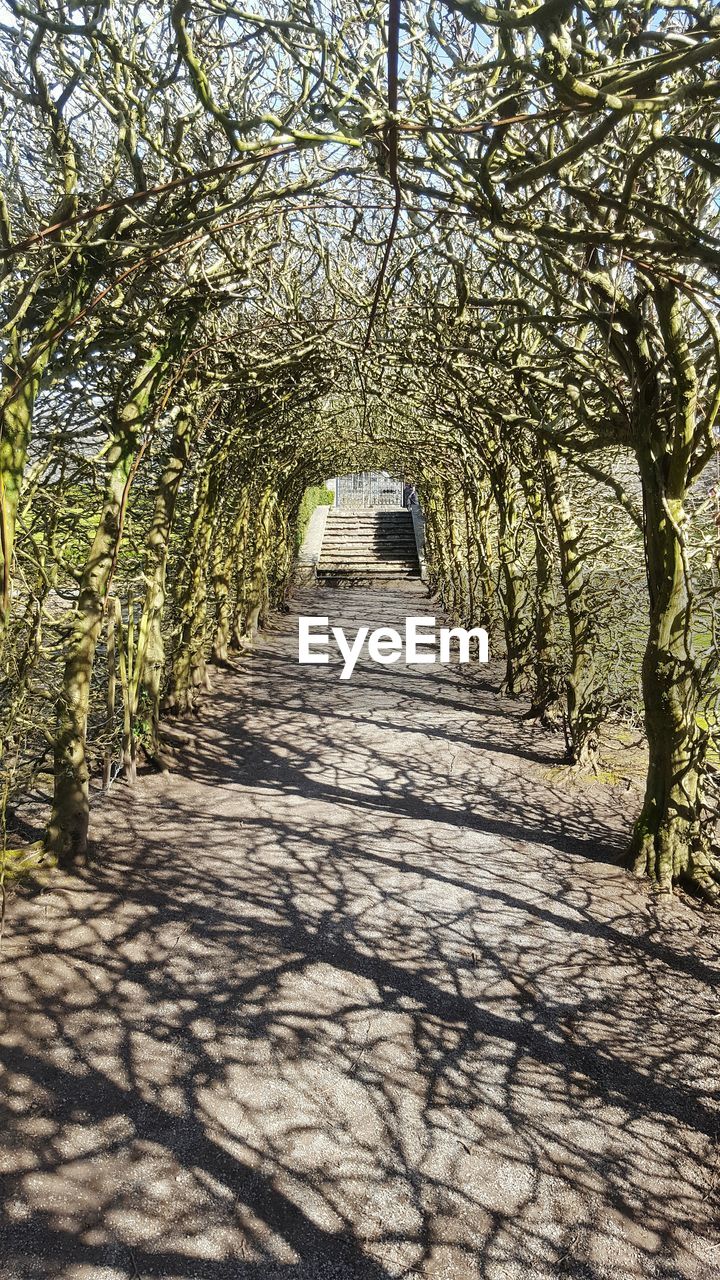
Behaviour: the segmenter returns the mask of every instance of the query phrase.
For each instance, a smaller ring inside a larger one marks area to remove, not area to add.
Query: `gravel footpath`
[[[496,669],[360,665],[350,682],[338,682],[339,665],[298,667],[295,613],[326,614],[349,629],[433,611],[420,590],[299,592],[290,615],[275,618],[251,655],[220,674],[176,771],[142,778],[133,794],[119,783],[94,812],[95,862],[81,878],[57,875],[44,893],[10,902],[2,955],[2,1081],[0,1276],[4,1280],[536,1280],[716,1279],[720,1275],[719,1186],[720,949],[717,916],[676,901],[662,907],[617,864],[638,799],[622,787],[568,785],[557,768],[562,742],[522,717],[526,708],[498,696]]]

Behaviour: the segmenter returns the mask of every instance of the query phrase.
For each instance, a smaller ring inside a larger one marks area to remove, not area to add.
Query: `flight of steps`
[[[358,584],[404,581],[420,577],[420,571],[411,512],[404,509],[370,509],[330,508],[328,515],[317,570],[317,582]]]

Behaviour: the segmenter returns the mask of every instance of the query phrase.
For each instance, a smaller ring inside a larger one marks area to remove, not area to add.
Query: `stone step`
[[[382,576],[396,574],[419,574],[419,566],[409,564],[377,564],[355,565],[331,565],[318,565],[317,572],[335,575],[344,573],[351,574],[375,574]]]
[[[418,579],[420,573],[412,516],[404,509],[376,510],[332,509],[328,513],[317,572],[318,581],[335,582],[370,583],[374,580],[388,582]]]
[[[390,550],[395,549],[412,553],[416,553],[416,546],[414,542],[407,540],[388,539],[375,541],[349,541],[323,540],[322,553],[329,549],[341,552]]]
[[[384,564],[415,565],[418,557],[408,554],[406,555],[384,555],[344,556],[321,556],[318,562],[321,567],[328,565],[341,565],[346,564],[350,566],[370,564]]]
[[[383,573],[373,569],[363,570],[349,570],[345,569],[331,570],[324,570],[318,569],[316,579],[319,582],[331,583],[344,581],[356,583],[410,581],[418,581],[421,577],[419,570],[396,571]]]
[[[331,533],[340,536],[353,536],[358,534],[368,536],[384,536],[388,534],[406,534],[410,536],[415,536],[412,527],[404,523],[380,524],[362,524],[348,523],[344,522],[326,522],[326,533]]]
[[[329,550],[344,552],[363,551],[398,550],[416,553],[416,546],[414,542],[402,540],[385,540],[374,542],[323,540],[322,554]]]
[[[414,538],[414,530],[405,525],[381,526],[346,526],[345,524],[335,525],[326,524],[324,536],[347,537],[379,537],[398,536]]]
[[[324,539],[340,542],[353,542],[357,541],[370,543],[375,542],[393,541],[397,540],[414,544],[415,540],[413,535],[404,530],[371,531],[356,531],[334,530],[330,529],[324,535]]]
[[[374,530],[403,529],[412,530],[412,525],[404,519],[383,521],[373,520],[348,520],[344,519],[334,520],[328,517],[326,525],[327,529],[370,529]]]
[[[414,547],[324,547],[320,555],[320,559],[330,556],[338,557],[349,556],[356,557],[367,556],[371,559],[391,559],[395,558],[406,559],[415,559],[417,553]]]
[[[357,539],[370,540],[394,538],[399,538],[410,541],[414,541],[414,532],[404,527],[381,529],[376,528],[360,529],[350,529],[327,526],[323,537],[344,540],[352,540]]]
[[[390,541],[399,541],[411,545],[415,545],[415,538],[407,535],[405,531],[388,531],[381,533],[375,531],[350,533],[343,531],[336,531],[330,530],[324,536],[324,541],[331,541],[343,544],[363,543],[369,545],[383,543]]]
[[[363,546],[398,545],[414,547],[416,544],[414,539],[398,535],[390,535],[386,537],[361,537],[353,538],[345,536],[335,537],[327,536],[323,539],[323,545],[334,545],[342,547]]]
[[[378,512],[340,512],[331,509],[328,514],[328,519],[333,522],[345,521],[350,522],[355,521],[385,523],[390,522],[399,522],[411,520],[411,514],[402,510]]]
[[[338,539],[352,539],[359,538],[367,540],[393,538],[401,538],[414,542],[414,534],[412,530],[402,527],[382,529],[376,528],[361,529],[327,526],[323,537],[330,537]]]
[[[345,560],[323,559],[318,562],[318,569],[341,569],[345,567],[352,570],[370,568],[377,568],[383,570],[404,569],[415,569],[419,567],[416,558],[408,557],[404,558],[372,558],[358,559],[351,561]]]
[[[323,563],[327,560],[339,561],[378,560],[408,560],[415,561],[417,557],[415,549],[409,548],[351,549],[353,550],[324,548],[319,558],[319,562]]]
[[[323,541],[322,554],[328,549],[339,553],[367,552],[372,554],[380,551],[395,550],[412,554],[416,554],[416,546],[412,542],[396,540],[328,542]]]

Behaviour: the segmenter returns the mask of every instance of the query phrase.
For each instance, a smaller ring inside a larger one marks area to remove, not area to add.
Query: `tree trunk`
[[[253,491],[249,485],[244,491],[241,505],[235,525],[232,544],[234,570],[233,577],[233,597],[230,632],[230,647],[234,650],[241,650],[245,644],[246,620],[246,583],[250,548],[249,523]]]
[[[468,606],[467,564],[458,535],[456,502],[450,484],[446,483],[443,487],[444,499],[444,520],[448,550],[449,586],[452,596],[450,613],[453,620],[462,624],[467,620]]]
[[[241,647],[244,628],[244,581],[247,552],[248,523],[250,511],[250,487],[243,484],[229,542],[226,557],[226,571],[229,589],[221,611],[217,613],[215,649],[224,646],[226,652]]]
[[[476,596],[477,606],[473,616],[473,622],[490,629],[497,617],[493,606],[496,597],[494,568],[490,534],[492,495],[487,483],[476,473],[473,477],[473,487],[471,493],[471,503],[474,532],[473,540],[477,562]]]
[[[479,552],[473,529],[472,509],[468,492],[467,476],[463,486],[463,526],[466,562],[467,568],[467,616],[471,622],[477,617],[480,610],[478,605],[477,594],[479,579],[479,570],[478,566]]]
[[[168,690],[163,704],[165,709],[180,714],[191,712],[195,706],[195,690],[201,685],[209,686],[206,667],[208,562],[215,526],[215,503],[220,484],[220,474],[224,460],[222,455],[218,455],[209,462],[200,478],[195,509],[188,538],[189,547],[187,576],[182,583],[179,603],[180,626],[174,654]]]
[[[428,493],[424,511],[425,519],[425,553],[433,592],[438,594],[443,608],[450,610],[451,606],[449,594],[450,573],[447,550],[447,541],[443,536],[442,525],[441,504],[436,487],[434,484]]]
[[[49,363],[67,326],[78,315],[91,283],[88,277],[79,273],[43,325],[29,349],[23,354],[24,329],[19,321],[9,327],[7,352],[4,358],[4,384],[0,393],[0,552],[2,567],[2,583],[0,589],[0,627],[4,628],[10,609],[13,559],[15,542],[17,513],[32,428],[35,401]]]
[[[533,645],[534,622],[531,611],[527,568],[525,563],[524,524],[515,493],[515,484],[508,461],[498,451],[491,466],[490,475],[499,517],[498,541],[501,576],[501,595],[503,606],[503,620],[506,644],[506,675],[504,686],[509,696],[520,696],[532,689],[534,660]]]
[[[557,535],[562,581],[569,626],[571,653],[571,667],[566,679],[567,711],[570,742],[570,756],[573,763],[582,766],[595,763],[599,748],[599,727],[604,716],[600,698],[600,686],[595,660],[596,623],[587,598],[587,577],[579,546],[579,534],[562,479],[558,456],[551,447],[545,446],[543,453],[542,467],[547,498]]]
[[[685,881],[695,885],[711,900],[720,901],[717,865],[703,844],[700,820],[700,801],[704,740],[697,723],[701,675],[694,651],[692,606],[684,557],[683,527],[685,522],[682,492],[664,479],[663,459],[657,460],[649,444],[638,449],[644,501],[646,561],[650,603],[650,627],[641,671],[649,754],[649,766],[643,807],[633,834],[629,861],[637,875],[648,875],[659,889],[670,892],[674,884]]]
[[[165,646],[162,631],[162,621],[166,598],[166,576],[170,539],[180,485],[189,457],[191,420],[189,412],[183,408],[175,420],[169,455],[162,474],[155,499],[152,522],[147,541],[145,564],[146,592],[140,628],[138,655],[140,689],[144,691],[150,704],[151,734],[151,749],[156,752],[161,688],[165,666]]]
[[[554,618],[557,606],[554,578],[554,566],[544,493],[536,470],[532,465],[532,460],[520,445],[520,476],[525,498],[532,520],[535,542],[536,591],[535,610],[535,677],[531,713],[545,725],[552,727],[558,724],[561,714],[558,681],[559,671],[556,648]]]
[[[212,646],[212,660],[216,663],[227,662],[231,625],[230,597],[231,567],[229,548],[224,539],[218,536],[213,549],[213,561],[212,578],[215,603],[215,617],[214,636]]]
[[[89,815],[89,773],[86,755],[86,737],[94,657],[104,615],[106,595],[120,540],[123,506],[134,460],[148,405],[162,367],[162,351],[158,350],[147,360],[135,382],[132,394],[118,415],[113,441],[107,456],[108,474],[102,514],[89,555],[82,570],[73,626],[64,670],[62,691],[58,703],[58,721],[54,752],[55,783],[53,805],[46,835],[46,844],[64,866],[82,860],[86,852]]]
[[[265,623],[269,602],[266,560],[268,553],[275,493],[271,485],[267,483],[261,493],[257,510],[255,514],[251,576],[248,589],[245,639],[251,642],[254,632]]]
[[[638,328],[632,348],[637,371],[636,450],[643,491],[645,549],[650,611],[649,633],[642,669],[645,720],[649,752],[649,766],[643,808],[634,830],[629,856],[635,873],[649,875],[660,890],[669,892],[676,883],[687,882],[716,904],[720,902],[720,863],[701,824],[706,742],[697,721],[703,674],[694,650],[691,578],[685,543],[685,500],[691,480],[694,453],[698,445],[706,446],[706,426],[698,409],[698,387],[689,322],[684,315],[681,299],[673,285],[665,284],[654,287],[653,299],[673,386],[668,395],[658,378],[657,363],[642,329]]]

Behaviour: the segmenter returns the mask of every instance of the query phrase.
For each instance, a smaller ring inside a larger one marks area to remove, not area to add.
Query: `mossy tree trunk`
[[[695,876],[705,883],[702,861],[695,858],[700,838],[699,803],[702,757],[701,735],[697,726],[699,673],[693,647],[692,618],[683,542],[683,497],[668,486],[661,463],[647,450],[638,450],[643,487],[647,568],[650,603],[650,627],[642,668],[642,682],[649,755],[649,764],[643,808],[632,838],[632,865],[638,874],[648,874],[662,891],[687,878]],[[720,885],[714,892],[720,898]]]
[[[269,605],[267,565],[274,507],[276,495],[273,485],[268,480],[261,490],[253,522],[252,555],[251,568],[246,601],[245,640],[250,642],[255,632],[266,620]]]
[[[500,582],[506,649],[506,674],[504,687],[511,696],[520,696],[532,690],[534,670],[534,620],[532,610],[532,590],[526,562],[527,527],[518,498],[515,479],[508,458],[499,444],[493,455],[488,454],[488,468],[498,514],[498,546],[501,575]]]
[[[451,588],[451,576],[447,540],[445,536],[444,515],[444,494],[437,481],[433,481],[428,487],[424,510],[425,520],[425,550],[433,591],[438,593],[442,606],[450,611],[452,610]]]
[[[699,440],[696,375],[676,293],[670,288],[655,291],[656,308],[675,382],[674,404],[665,406],[649,369],[645,384],[645,402],[639,405],[636,449],[643,490],[645,543],[650,612],[648,640],[642,666],[644,710],[649,752],[649,767],[642,811],[634,831],[630,854],[631,864],[636,873],[648,875],[661,891],[669,891],[676,883],[691,883],[712,901],[720,902],[720,865],[711,852],[700,821],[706,743],[697,723],[703,674],[695,653],[693,603],[685,533],[687,520],[685,505],[691,476],[694,450]]]
[[[231,638],[242,631],[242,619],[237,615],[242,614],[242,584],[246,550],[245,544],[250,506],[249,493],[245,484],[241,481],[233,481],[234,510],[231,506],[227,513],[222,536],[217,537],[213,549],[212,579],[215,610],[212,646],[212,657],[215,662],[226,662],[231,646]]]
[[[89,280],[78,271],[77,278],[69,286],[35,336],[30,346],[24,351],[25,325],[18,319],[12,322],[7,333],[7,349],[3,359],[3,385],[0,391],[0,562],[2,566],[2,580],[0,588],[0,630],[4,629],[10,610],[17,515],[31,436],[35,403],[49,364],[67,327],[78,315],[89,288]]]
[[[473,519],[473,543],[477,560],[476,603],[472,621],[490,629],[494,619],[495,577],[496,568],[490,533],[492,513],[492,493],[486,478],[477,471],[472,478],[470,497]]]
[[[145,694],[149,703],[151,724],[150,733],[152,750],[157,750],[157,732],[161,691],[166,658],[162,624],[166,598],[166,579],[169,548],[180,485],[188,463],[190,453],[192,416],[188,407],[182,406],[175,417],[169,452],[156,493],[151,524],[147,540],[145,566],[146,591],[140,627],[138,649],[138,675],[140,688]]]
[[[233,575],[233,584],[229,644],[233,650],[240,650],[245,642],[246,584],[249,570],[250,533],[249,524],[253,493],[253,488],[248,482],[243,488],[242,497],[233,532],[232,545]]]
[[[169,349],[158,348],[147,358],[135,380],[130,395],[116,414],[114,433],[107,456],[107,478],[102,512],[88,557],[81,571],[74,623],[69,641],[59,702],[54,754],[54,799],[45,842],[61,864],[69,865],[83,858],[86,852],[89,816],[89,772],[86,754],[86,738],[94,657],[102,625],[108,590],[121,539],[123,510],[142,431],[147,421],[148,409],[167,362]]]
[[[3,637],[10,610],[17,513],[28,454],[36,398],[51,361],[69,325],[78,319],[98,269],[91,273],[76,247],[63,250],[60,232],[55,259],[47,268],[36,268],[16,294],[10,317],[3,327],[7,345],[3,360],[3,384],[0,390],[0,555],[2,562],[2,584],[0,590],[0,633]],[[64,116],[64,96],[51,89],[41,51],[44,36],[37,35],[27,50],[27,73],[32,89],[32,102],[42,118],[48,173],[57,174],[61,182],[63,215],[70,219],[78,208],[78,149]],[[0,244],[7,250],[14,238],[9,204],[0,192]]]
[[[570,760],[576,765],[585,766],[595,763],[599,748],[599,727],[603,718],[600,681],[596,666],[597,623],[589,601],[586,569],[580,546],[580,535],[563,481],[559,458],[552,446],[544,445],[542,457],[542,471],[547,499],[557,537],[562,582],[570,633],[571,663],[566,680],[567,710]]]
[[[212,660],[217,663],[226,662],[228,655],[231,625],[231,604],[230,600],[231,580],[230,536],[226,533],[214,540],[212,560],[212,580],[215,611],[214,635],[212,643]]]
[[[478,591],[480,579],[479,562],[479,550],[475,533],[472,506],[466,480],[463,492],[463,508],[462,513],[465,551],[467,570],[467,613],[470,620],[477,618],[482,610],[482,601]]]
[[[185,573],[181,582],[178,602],[179,626],[175,644],[168,690],[163,703],[165,709],[177,713],[186,713],[195,709],[195,691],[201,685],[209,687],[205,650],[207,635],[209,560],[213,540],[218,534],[216,504],[225,467],[224,451],[213,457],[203,469],[199,481],[194,512],[188,536],[188,551]]]
[[[467,619],[469,600],[466,557],[459,534],[457,505],[459,496],[454,486],[447,482],[443,485],[444,525],[448,552],[447,561],[449,572],[449,583],[451,594],[451,615],[454,621],[464,623]]]
[[[518,450],[519,473],[525,499],[532,522],[534,537],[536,580],[535,615],[535,675],[531,711],[546,726],[555,726],[560,719],[561,709],[558,688],[559,672],[554,621],[557,605],[554,575],[554,562],[545,496],[538,467],[533,465],[533,458],[521,444]]]

